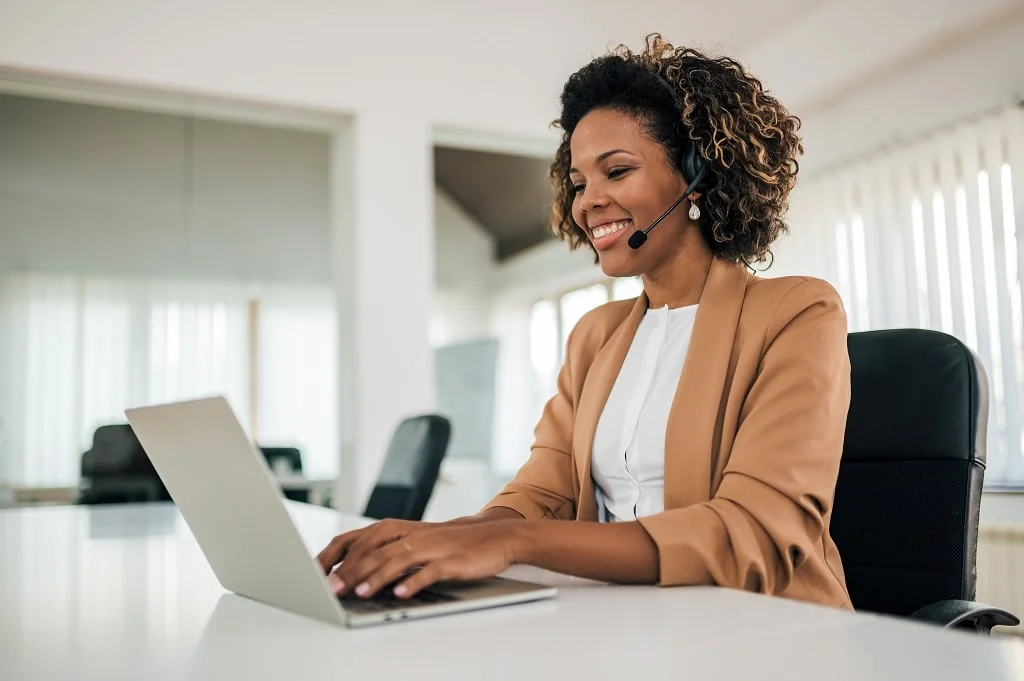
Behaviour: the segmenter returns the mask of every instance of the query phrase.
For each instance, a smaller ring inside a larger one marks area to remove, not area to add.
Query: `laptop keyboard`
[[[381,589],[372,598],[363,598],[355,595],[354,591],[339,599],[346,610],[362,613],[379,612],[393,609],[419,607],[447,602],[457,601],[457,597],[429,589],[422,590],[410,598],[400,599],[393,595],[393,584]]]

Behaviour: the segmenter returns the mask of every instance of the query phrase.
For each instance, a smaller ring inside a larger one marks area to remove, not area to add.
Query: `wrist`
[[[537,523],[521,520],[502,520],[503,531],[507,533],[507,540],[511,556],[511,564],[532,564],[535,560],[537,544],[536,527]]]

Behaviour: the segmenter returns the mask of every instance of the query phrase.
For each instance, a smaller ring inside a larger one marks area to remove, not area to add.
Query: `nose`
[[[608,203],[607,195],[597,187],[586,186],[581,199],[581,207],[584,212],[591,212],[596,209],[606,206]]]

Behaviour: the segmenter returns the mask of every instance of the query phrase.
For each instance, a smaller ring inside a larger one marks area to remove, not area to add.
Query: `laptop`
[[[125,410],[125,415],[221,585],[234,593],[290,612],[340,626],[357,627],[510,605],[555,597],[555,587],[499,577],[469,581],[439,583],[410,599],[398,600],[387,587],[372,599],[335,596],[314,556],[310,554],[289,513],[282,494],[264,457],[248,436],[228,402],[221,396]]]

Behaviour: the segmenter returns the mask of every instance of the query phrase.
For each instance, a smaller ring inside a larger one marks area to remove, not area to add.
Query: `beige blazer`
[[[850,369],[846,343],[847,321],[840,297],[827,282],[805,277],[757,278],[744,268],[715,259],[699,304],[689,349],[666,427],[663,513],[639,519],[659,550],[660,585],[719,585],[851,609],[840,556],[828,530],[850,396]],[[528,519],[598,520],[590,462],[595,427],[649,301],[643,294],[637,300],[607,303],[585,315],[570,335],[555,395],[547,404],[537,425],[531,456],[514,479],[487,507],[510,507]]]

